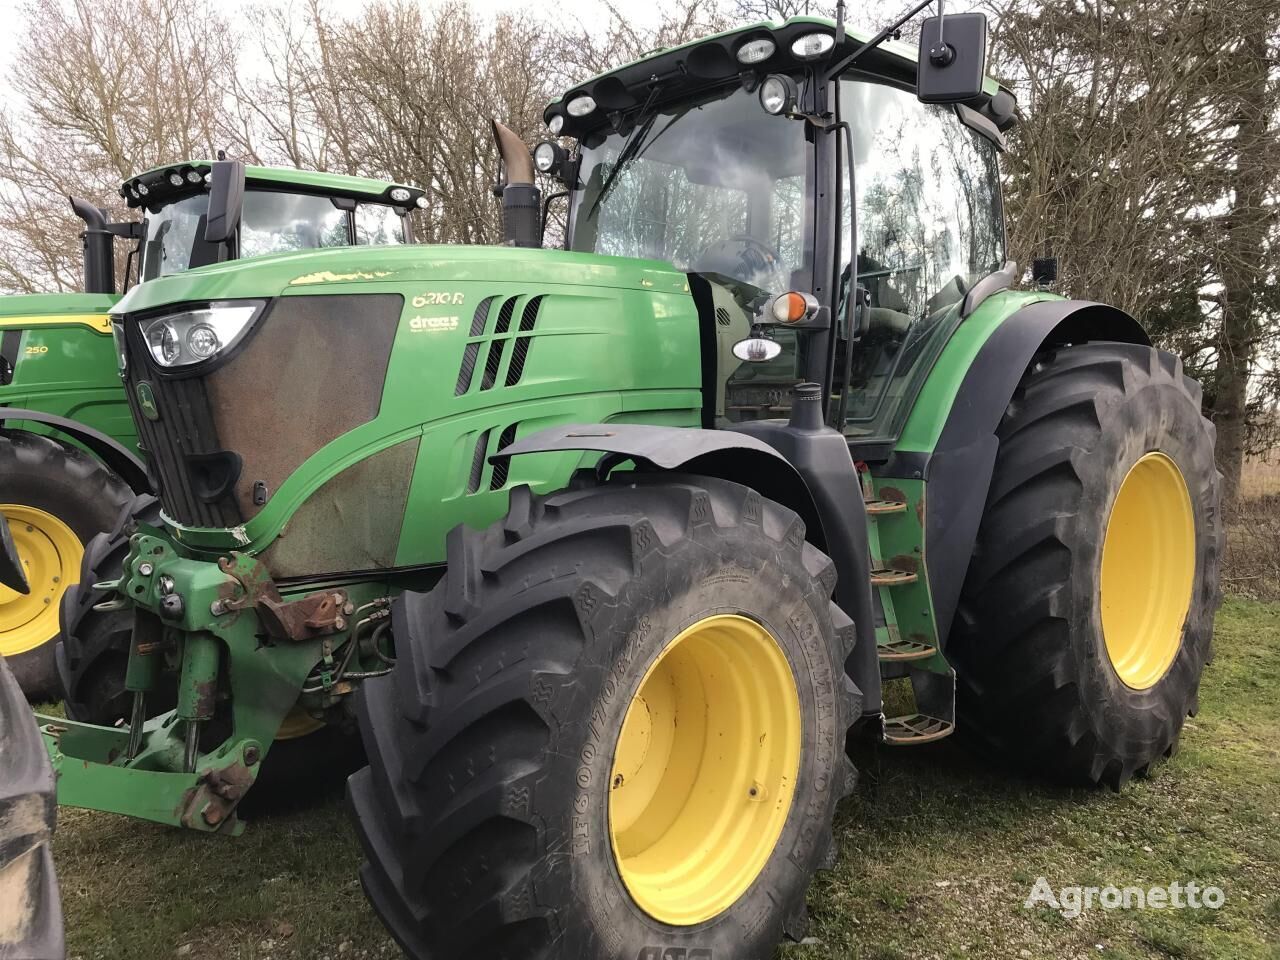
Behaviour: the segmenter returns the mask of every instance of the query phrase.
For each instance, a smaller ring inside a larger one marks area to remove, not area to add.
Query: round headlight
[[[389,195],[392,200],[399,203],[407,202],[410,198],[411,194],[409,190],[402,187],[396,187],[391,189]]]
[[[425,209],[430,205],[425,194],[417,197],[415,203],[419,209]]]
[[[177,171],[173,171],[168,174],[167,179],[170,184],[174,187],[181,187],[184,182],[182,175]]]
[[[745,43],[737,50],[736,57],[740,63],[748,65],[759,63],[767,59],[773,55],[776,49],[776,43],[771,38],[759,38]]]
[[[596,108],[596,102],[590,95],[582,95],[571,100],[567,103],[566,110],[571,116],[578,117],[585,116],[593,112]]]
[[[194,356],[203,359],[210,357],[220,349],[221,344],[215,330],[209,324],[197,324],[188,331],[186,339],[188,348]]]
[[[792,43],[791,48],[793,55],[800,59],[813,59],[824,55],[831,51],[834,46],[834,37],[827,33],[811,33],[799,37]]]
[[[564,117],[560,114],[555,114],[548,122],[548,128],[553,136],[559,136],[564,124]]]
[[[201,183],[203,178],[201,172],[195,169],[187,171],[186,178],[187,182],[193,184],[197,184]]]
[[[794,81],[783,75],[775,74],[767,77],[760,86],[759,97],[762,108],[771,115],[779,115],[789,111],[794,105],[796,93]]]
[[[153,324],[147,331],[148,344],[156,361],[166,366],[171,365],[177,360],[180,354],[180,345],[176,331],[173,325],[167,322]]]
[[[533,153],[535,166],[540,173],[551,174],[558,166],[560,149],[558,145],[549,141],[542,141],[536,147]]]

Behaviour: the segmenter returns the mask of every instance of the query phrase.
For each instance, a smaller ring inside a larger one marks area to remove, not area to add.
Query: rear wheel
[[[1152,348],[1114,342],[1067,347],[1039,358],[1024,378],[998,430],[1000,445],[987,504],[948,651],[959,677],[961,727],[1004,756],[1066,781],[1118,786],[1174,751],[1184,718],[1196,710],[1199,679],[1210,653],[1221,541],[1213,428],[1200,414],[1200,386],[1183,374],[1177,358]]]
[[[481,533],[458,528],[449,537],[449,574],[430,594],[408,594],[393,607],[398,666],[388,678],[368,682],[358,696],[358,714],[371,766],[352,778],[349,790],[367,855],[361,878],[372,903],[410,956],[542,957],[552,947],[557,958],[713,956],[719,960],[768,956],[779,937],[803,935],[805,892],[816,870],[834,854],[831,826],[835,803],[854,783],[842,746],[861,700],[841,667],[855,638],[851,624],[829,600],[835,577],[830,560],[804,541],[804,526],[793,513],[736,484],[699,477],[630,475],[602,486],[584,485],[542,499],[514,489],[507,520]]]
[[[31,700],[57,699],[60,693],[55,664],[55,643],[59,634],[59,609],[65,594],[78,581],[85,544],[101,531],[109,528],[130,494],[127,487],[101,463],[80,450],[52,439],[21,431],[0,433],[0,511],[7,520],[31,590],[25,596],[0,585],[0,654],[5,656],[24,694]]]

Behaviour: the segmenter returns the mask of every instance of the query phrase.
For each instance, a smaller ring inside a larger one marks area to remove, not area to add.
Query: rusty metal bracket
[[[301,641],[342,631],[347,627],[347,618],[354,610],[345,590],[322,591],[293,601],[284,600],[264,565],[243,554],[234,553],[218,560],[219,569],[238,583],[243,592],[240,596],[223,597],[220,601],[222,613],[253,608],[267,633],[278,640]]]
[[[202,775],[197,786],[186,793],[180,819],[184,826],[200,830],[235,829],[234,809],[240,800],[254,783],[254,775],[244,763],[237,762],[225,767],[208,771]]]

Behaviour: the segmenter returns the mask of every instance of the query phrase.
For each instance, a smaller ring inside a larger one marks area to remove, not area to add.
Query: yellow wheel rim
[[[762,625],[739,615],[717,615],[702,620],[678,634],[651,665],[626,713],[616,746],[610,784],[609,813],[611,845],[622,880],[636,903],[655,920],[672,925],[692,925],[716,916],[736,902],[760,874],[776,846],[790,810],[798,771],[802,731],[799,700],[792,670],[778,642]]]
[[[1191,600],[1196,560],[1196,535],[1191,499],[1182,473],[1171,458],[1155,451],[1138,460],[1125,477],[1113,503],[1104,536],[1101,566],[1101,619],[1107,653],[1117,675],[1130,689],[1149,689],[1162,678],[1176,658]]]
[[[297,739],[308,735],[318,730],[324,726],[324,722],[315,718],[300,707],[295,705],[284,718],[277,732],[275,739],[280,740]]]
[[[43,510],[26,505],[0,504],[0,511],[8,522],[19,557],[25,570],[30,592],[25,596],[0,584],[0,654],[11,656],[29,651],[49,641],[59,633],[58,614],[61,598],[66,589],[78,580],[83,548],[78,536],[62,520]]]

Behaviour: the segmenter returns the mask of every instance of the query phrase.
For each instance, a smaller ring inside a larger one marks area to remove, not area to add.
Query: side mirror
[[[210,174],[209,205],[204,240],[210,244],[226,243],[234,237],[242,215],[245,186],[245,165],[239,160],[218,160],[213,162]]]
[[[977,98],[982,92],[986,56],[987,26],[986,16],[978,12],[938,17],[932,17],[923,21],[920,39],[917,79],[917,96],[922,103],[963,103]]]
[[[24,568],[17,552],[6,518],[0,514],[0,584],[21,594],[25,595],[29,593],[29,587]]]

